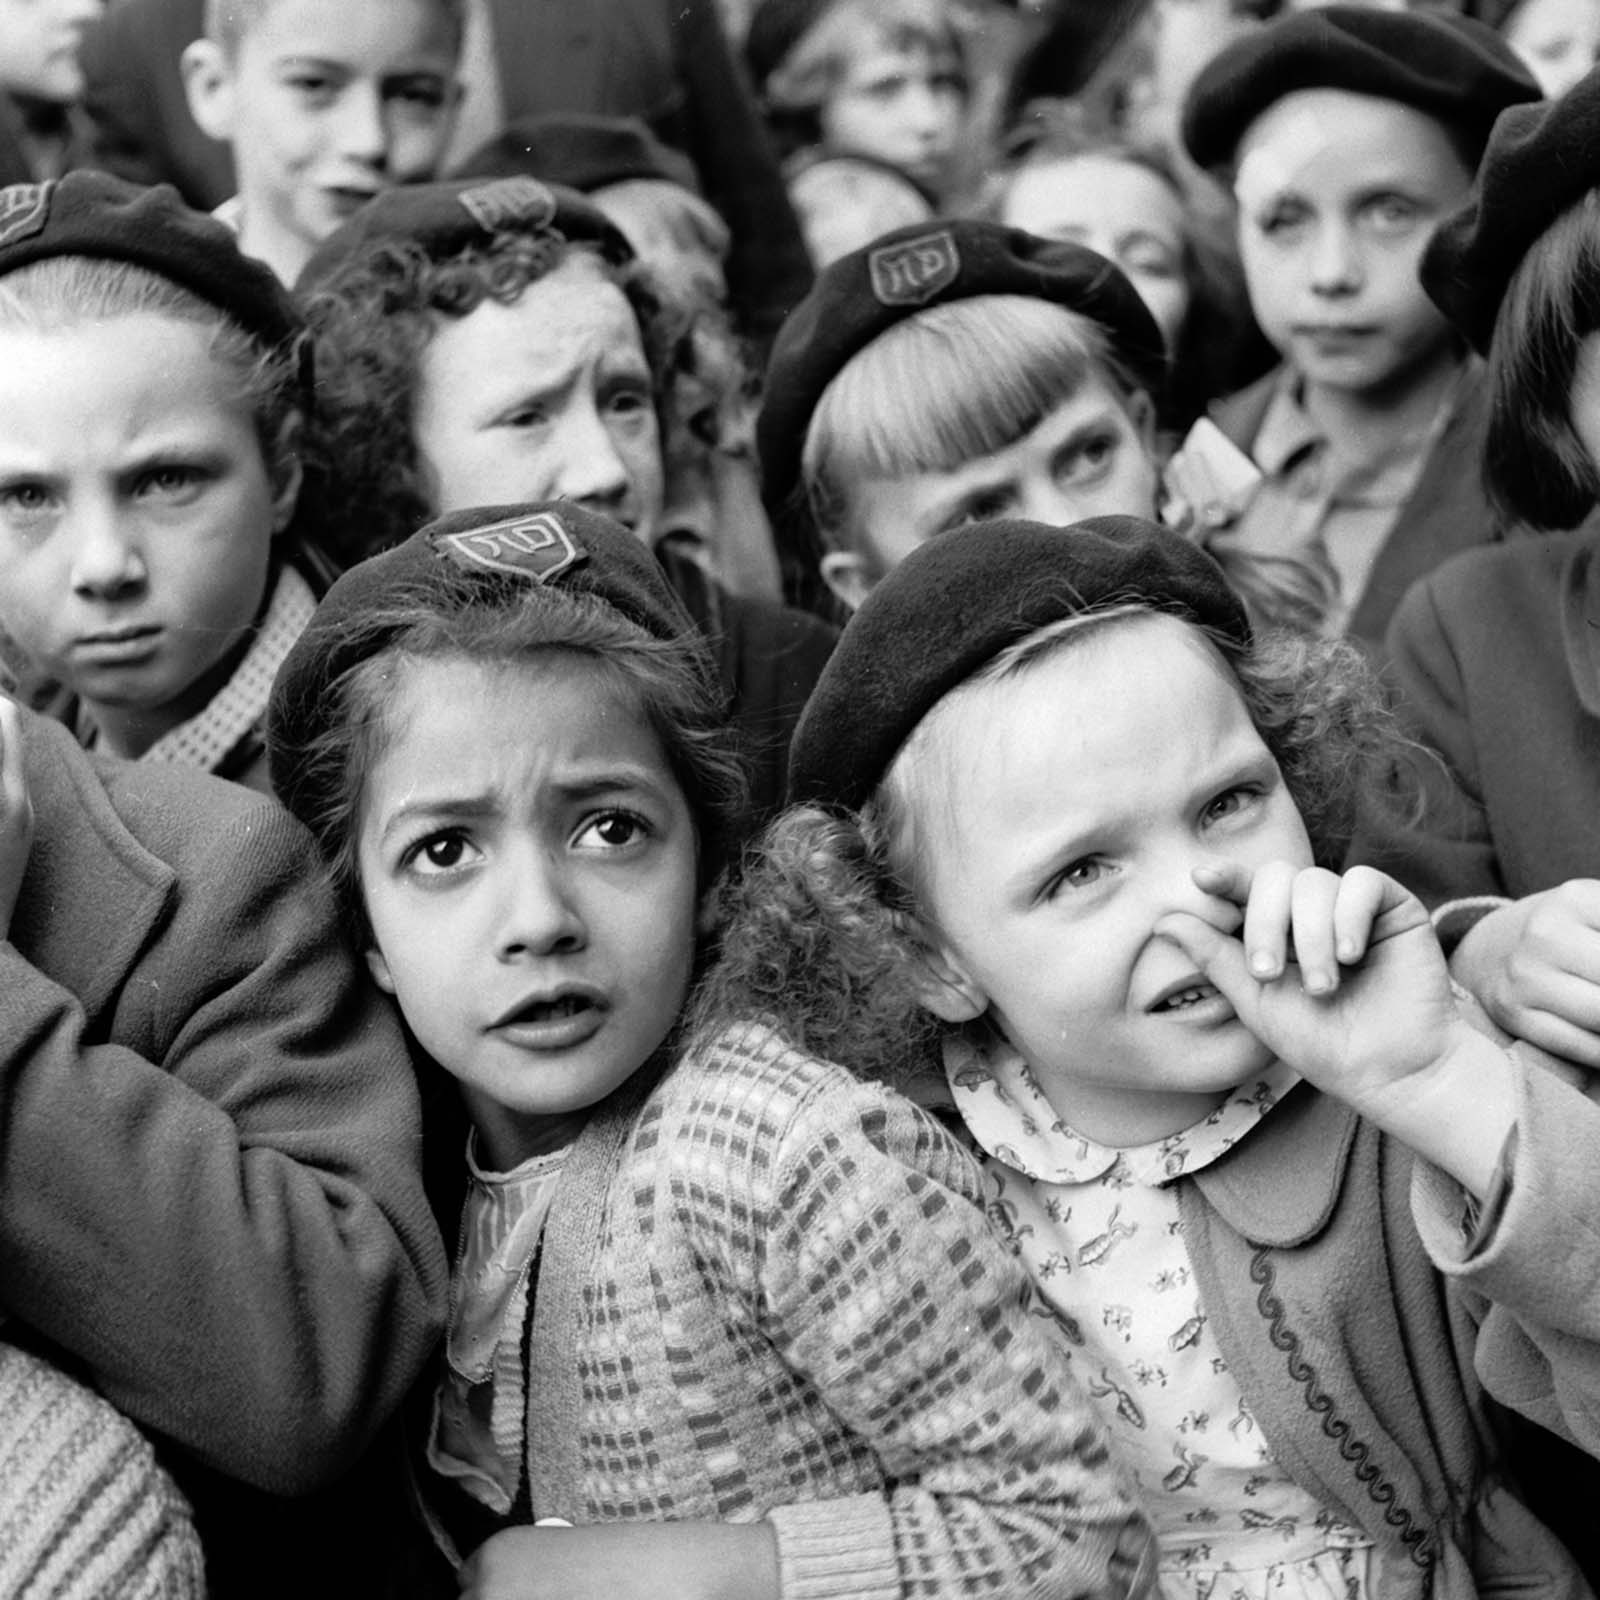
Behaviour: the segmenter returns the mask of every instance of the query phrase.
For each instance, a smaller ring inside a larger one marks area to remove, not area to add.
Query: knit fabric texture
[[[759,1026],[736,1026],[688,1052],[636,1112],[626,1106],[593,1120],[573,1150],[547,1226],[530,1342],[527,1463],[533,1512],[582,1524],[622,1520],[769,1520],[775,1527],[785,1597],[1113,1596],[1140,1592],[1154,1574],[1151,1538],[1108,1455],[1106,1438],[1043,1322],[1027,1310],[1027,1277],[986,1222],[981,1175],[970,1155],[941,1125],[902,1096],[796,1052]]]
[[[205,1594],[201,1551],[186,1501],[157,1463],[151,1445],[128,1420],[97,1395],[36,1356],[9,1345],[0,1345],[0,1593],[12,1600],[197,1600]]]

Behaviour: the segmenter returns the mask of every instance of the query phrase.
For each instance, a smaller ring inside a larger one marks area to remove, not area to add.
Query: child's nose
[[[544,956],[580,949],[585,942],[584,925],[570,888],[557,863],[544,852],[529,853],[520,860],[512,859],[507,862],[507,882],[503,902],[503,921],[498,944],[498,958],[510,962],[524,956]]]
[[[1196,869],[1211,868],[1233,869],[1235,863],[1215,850],[1196,847],[1174,850],[1163,866],[1160,915],[1170,911],[1187,911],[1225,934],[1235,934],[1243,927],[1243,907],[1234,901],[1202,888],[1196,880]]]
[[[586,404],[571,406],[553,443],[559,453],[553,496],[570,499],[597,510],[612,513],[623,503],[632,485],[630,472],[613,436],[594,405]]]
[[[370,166],[381,168],[387,165],[389,139],[381,91],[376,83],[357,81],[349,84],[340,100],[338,114],[338,149],[343,156]]]
[[[124,598],[144,585],[147,575],[143,553],[135,536],[109,508],[83,507],[74,513],[74,535],[71,580],[74,593],[81,597],[100,600]]]
[[[1351,230],[1340,221],[1331,221],[1319,229],[1313,244],[1312,271],[1312,284],[1317,291],[1324,294],[1350,293],[1359,288],[1362,280],[1362,268],[1359,248]]]

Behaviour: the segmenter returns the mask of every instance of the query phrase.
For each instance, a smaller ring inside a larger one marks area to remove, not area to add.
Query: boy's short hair
[[[204,36],[224,51],[230,58],[235,55],[242,40],[276,4],[278,0],[205,0],[203,19]],[[430,0],[450,18],[459,42],[465,27],[465,0]],[[327,0],[331,4],[337,4],[340,0]]]

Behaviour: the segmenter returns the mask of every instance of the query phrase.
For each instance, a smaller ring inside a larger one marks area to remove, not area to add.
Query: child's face
[[[434,177],[452,125],[457,36],[439,0],[276,0],[239,41],[234,57],[202,40],[186,57],[191,103],[205,131],[232,143],[243,208],[245,244],[290,277],[314,247],[376,193],[395,185]]]
[[[1182,201],[1172,188],[1153,172],[1135,162],[1102,155],[1084,154],[1029,166],[1020,171],[1004,197],[1001,221],[1043,237],[1081,244],[1114,261],[1127,274],[1159,325],[1169,349],[1173,349],[1189,307],[1190,293],[1185,271],[1186,220]]]
[[[463,317],[440,316],[420,359],[413,425],[417,451],[437,512],[489,504],[569,498],[626,524],[643,542],[651,543],[660,524],[664,495],[662,454],[650,369],[634,312],[622,290],[606,280],[594,260],[577,255],[531,285],[510,305],[488,299]]]
[[[1189,1126],[1271,1057],[1178,948],[1151,932],[1165,913],[1184,909],[1231,933],[1242,923],[1240,910],[1197,889],[1192,871],[1206,862],[1311,864],[1311,848],[1298,811],[1224,661],[1200,632],[1172,617],[1147,615],[1113,620],[1002,681],[969,687],[936,708],[932,742],[909,778],[917,832],[919,909],[962,988],[949,1020],[985,1013],[1023,1055],[1053,1106],[1076,1131],[1110,1144],[1144,1143]]]
[[[1524,0],[1512,13],[1503,28],[1506,41],[1532,72],[1547,97],[1557,97],[1573,86],[1600,60],[1600,0]]]
[[[866,156],[894,167],[936,193],[944,183],[960,137],[966,109],[966,89],[955,54],[924,43],[891,40],[863,14],[853,30],[857,46],[846,53],[841,78],[819,110],[823,149],[828,153]]]
[[[1295,369],[1311,383],[1339,391],[1376,396],[1402,386],[1449,347],[1449,326],[1424,293],[1417,275],[1421,255],[1436,224],[1464,198],[1472,177],[1437,121],[1402,104],[1341,91],[1317,89],[1287,94],[1252,123],[1240,145],[1236,192],[1240,207],[1240,245],[1252,304],[1263,331]]]
[[[208,329],[156,315],[132,315],[43,333],[8,328],[0,333],[0,621],[38,666],[79,694],[102,729],[133,716],[152,739],[202,708],[261,610],[274,532],[292,510],[293,488],[273,489],[250,407],[238,396],[239,378],[208,354]]]
[[[916,548],[941,533],[983,519],[1014,516],[1057,526],[1105,514],[1154,517],[1157,475],[1153,452],[1153,416],[1146,402],[1131,409],[1101,380],[1092,378],[1013,445],[949,471],[917,473],[860,482],[849,493],[845,529],[851,549],[824,557],[823,575],[840,599],[853,609],[875,582]]]
[[[78,52],[86,29],[104,11],[104,0],[0,0],[0,89],[52,103],[73,103],[81,97],[84,84]]]
[[[357,863],[375,944],[368,961],[425,1051],[458,1080],[489,1157],[502,1170],[568,1140],[585,1113],[642,1065],[666,1036],[685,998],[695,946],[696,834],[687,803],[654,730],[632,706],[576,662],[495,668],[459,659],[408,661],[397,674],[383,717],[390,741],[364,784]]]

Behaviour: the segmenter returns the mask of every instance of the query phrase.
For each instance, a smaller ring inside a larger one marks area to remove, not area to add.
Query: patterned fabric
[[[962,1036],[945,1043],[946,1075],[961,1115],[990,1158],[991,1214],[1028,1267],[1048,1316],[1138,1482],[1161,1543],[1163,1593],[1172,1600],[1357,1600],[1368,1594],[1368,1539],[1333,1516],[1276,1464],[1263,1433],[1210,1330],[1184,1239],[1175,1179],[1206,1168],[1250,1133],[1299,1079],[1280,1062],[1193,1127],[1147,1146],[1117,1150],[1078,1135],[1057,1116],[1017,1052],[996,1039],[980,1045]]]
[[[38,1358],[9,1345],[0,1345],[0,1591],[11,1600],[199,1600],[205,1593],[202,1557],[187,1503],[157,1462],[151,1446],[133,1425],[97,1395]]]
[[[436,1396],[427,1452],[429,1465],[442,1476],[456,1479],[463,1491],[502,1516],[510,1511],[520,1474],[525,1395],[521,1363],[522,1333],[527,1313],[530,1272],[568,1150],[534,1156],[508,1173],[485,1173],[474,1159],[475,1137],[468,1137],[468,1185],[452,1279],[444,1365]]]
[[[570,1155],[547,1225],[533,1302],[527,1459],[532,1513],[577,1522],[713,1518],[775,1525],[783,1594],[798,1597],[1110,1596],[1144,1592],[1155,1571],[1148,1528],[1111,1464],[1106,1439],[1047,1330],[1026,1314],[1027,1278],[984,1219],[981,1174],[967,1149],[903,1096],[790,1050],[768,1030],[747,1026],[694,1046],[639,1104],[632,1084],[588,1126]]]
[[[174,763],[214,772],[264,717],[276,671],[309,620],[317,604],[308,583],[292,566],[281,567],[268,608],[244,657],[227,682],[198,714],[172,729],[148,748],[143,760]]]

